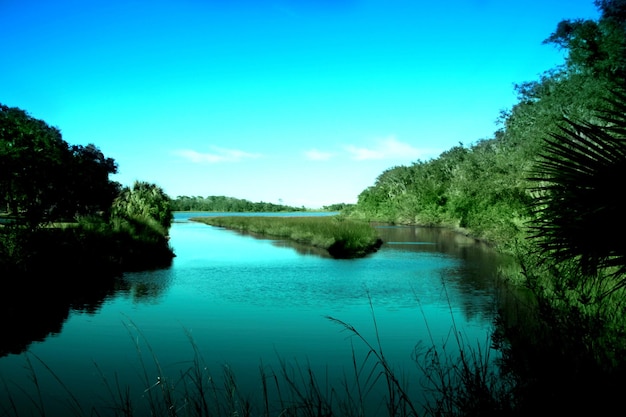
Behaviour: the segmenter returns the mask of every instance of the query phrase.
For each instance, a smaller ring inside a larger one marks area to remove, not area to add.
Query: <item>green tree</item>
[[[112,158],[107,158],[93,143],[86,146],[78,145],[71,146],[68,160],[65,164],[65,189],[66,195],[64,200],[68,202],[65,212],[66,217],[71,218],[82,215],[91,215],[95,213],[109,214],[113,201],[120,192],[121,187],[119,183],[109,180],[109,175],[117,173],[117,165]]]
[[[36,227],[43,222],[74,218],[78,215],[89,215],[108,212],[112,201],[119,191],[119,184],[109,180],[109,175],[117,172],[117,166],[113,159],[105,157],[95,145],[91,144],[84,147],[80,145],[70,146],[63,140],[59,130],[46,124],[44,121],[33,118],[21,109],[0,105],[0,203],[7,212],[32,228]]]
[[[597,21],[588,19],[563,20],[557,26],[556,30],[543,42],[554,44],[568,52],[566,63],[569,71],[576,72],[590,73],[594,76],[604,77],[608,79],[623,79],[626,73],[626,0],[596,0],[594,3],[601,13],[600,17]]]
[[[171,200],[161,187],[154,184],[142,181],[136,181],[132,187],[127,187],[123,188],[113,203],[112,210],[112,216],[123,219],[140,219],[152,225],[164,235],[167,235],[173,219],[171,204]]]
[[[32,227],[52,218],[52,214],[59,203],[59,197],[65,185],[62,180],[63,176],[63,163],[66,159],[69,151],[67,143],[63,140],[58,129],[48,126],[45,122],[31,117],[21,109],[0,105],[0,199],[10,213]]]

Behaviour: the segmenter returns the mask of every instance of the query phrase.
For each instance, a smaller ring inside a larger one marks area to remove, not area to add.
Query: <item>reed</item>
[[[351,258],[362,257],[376,251],[381,246],[382,242],[375,229],[368,223],[350,220],[336,216],[290,217],[242,216],[216,216],[214,217],[197,217],[190,220],[206,224],[258,235],[287,239],[326,250],[333,258]]]

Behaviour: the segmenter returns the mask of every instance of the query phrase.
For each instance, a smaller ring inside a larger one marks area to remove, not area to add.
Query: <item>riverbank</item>
[[[224,216],[220,217],[194,217],[189,220],[214,226],[271,237],[284,238],[303,244],[326,250],[332,258],[343,259],[363,257],[377,251],[383,243],[376,231],[369,223],[349,220],[335,216],[313,217],[268,217],[246,216]]]
[[[17,277],[30,277],[37,280],[47,280],[50,275],[61,274],[65,281],[90,280],[97,275],[119,275],[124,272],[168,267],[175,256],[167,236],[137,221],[130,221],[113,225],[99,221],[85,221],[77,223],[58,224],[33,230],[20,227],[0,226],[0,275],[7,278],[3,283],[20,281]]]

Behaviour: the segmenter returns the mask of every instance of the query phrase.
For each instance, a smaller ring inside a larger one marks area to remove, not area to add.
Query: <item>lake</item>
[[[254,403],[262,401],[263,376],[292,372],[294,379],[312,372],[322,384],[339,387],[353,375],[353,357],[368,370],[373,366],[364,343],[329,316],[353,326],[370,344],[377,346],[378,336],[388,364],[409,382],[408,389],[419,400],[422,391],[420,370],[415,361],[416,346],[444,345],[454,353],[456,335],[460,335],[467,345],[487,347],[495,312],[495,282],[500,258],[488,248],[464,236],[443,229],[381,225],[376,226],[385,243],[378,252],[361,259],[337,260],[285,241],[256,238],[186,220],[199,213],[177,213],[170,234],[176,257],[168,269],[125,274],[110,287],[89,295],[78,295],[60,306],[44,294],[21,294],[12,312],[16,315],[3,340],[0,361],[0,415],[43,414],[37,409],[43,404],[47,415],[91,414],[94,408],[102,415],[113,415],[111,387],[121,386],[136,407],[135,415],[150,415],[149,397],[166,378],[179,393],[182,389],[181,375],[202,361],[202,368],[217,381],[226,369],[235,376],[239,392]],[[379,406],[384,391],[373,387],[366,402],[372,410]],[[181,416],[189,405],[179,402]]]

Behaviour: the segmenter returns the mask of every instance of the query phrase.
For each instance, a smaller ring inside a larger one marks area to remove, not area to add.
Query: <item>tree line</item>
[[[224,196],[208,196],[204,197],[200,196],[191,197],[187,196],[179,196],[171,201],[171,206],[174,211],[198,211],[221,212],[270,212],[303,211],[308,210],[304,207],[295,207],[281,204],[277,204],[265,202],[252,202],[248,200]]]
[[[172,200],[171,205],[173,211],[197,211],[220,212],[291,212],[308,211],[309,209],[303,206],[298,207],[280,204],[265,202],[253,202],[246,199],[241,199],[225,196],[195,196],[191,197],[187,196],[179,196]],[[321,207],[323,211],[340,211],[345,209],[351,205],[344,203],[337,203]]]

